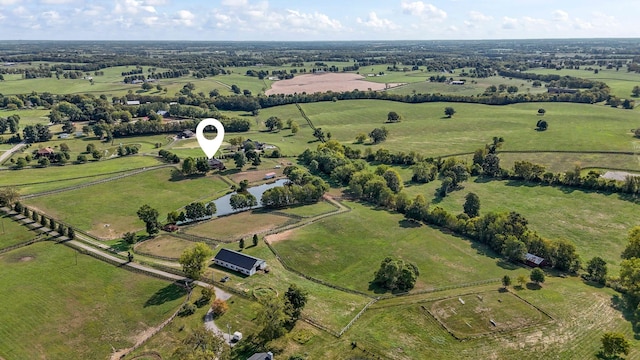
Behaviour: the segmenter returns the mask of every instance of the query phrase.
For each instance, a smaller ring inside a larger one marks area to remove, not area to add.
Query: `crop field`
[[[518,329],[522,329],[552,319],[509,291],[492,291],[465,295],[439,300],[427,305],[430,314],[436,318],[456,339],[461,339]]]
[[[214,239],[225,240],[238,240],[241,238],[246,238],[245,246],[249,246],[253,234],[269,231],[283,225],[297,221],[295,219],[285,216],[270,213],[258,210],[246,211],[231,215],[218,218],[204,222],[194,226],[190,226],[184,229],[184,233],[197,235]]]
[[[630,131],[637,122],[635,112],[595,105],[544,103],[495,106],[472,104],[429,103],[415,104],[370,100],[352,100],[326,103],[303,104],[302,108],[315,125],[332,134],[332,139],[363,150],[370,146],[375,150],[381,147],[398,151],[416,151],[426,156],[439,156],[473,151],[491,141],[494,136],[502,136],[506,141],[502,150],[531,150],[546,151],[550,150],[583,151],[608,150],[613,151],[633,151],[634,139]],[[261,133],[258,139],[284,147],[289,151],[302,152],[306,147],[313,146],[312,130],[303,126],[296,137],[283,137],[282,133],[272,134]],[[353,144],[358,133],[368,134],[373,128],[384,126],[390,131],[386,141],[376,146]],[[293,104],[261,110],[260,117],[266,119],[271,116],[278,116],[285,121],[290,117],[302,125],[304,121]],[[538,108],[546,108],[545,120],[549,123],[549,130],[542,132],[535,131],[535,125],[540,117],[536,115]],[[392,124],[386,123],[388,111],[395,111],[404,118],[401,122]],[[453,106],[457,113],[450,120],[444,116],[443,111],[446,106]],[[287,143],[292,138],[295,143]]]
[[[432,202],[432,206],[440,206],[453,213],[461,213],[466,194],[473,192],[479,196],[481,205],[481,215],[491,211],[517,211],[529,221],[529,228],[536,231],[543,237],[554,239],[567,239],[575,244],[578,252],[584,262],[595,256],[600,256],[607,261],[611,273],[616,273],[622,251],[627,243],[627,233],[634,226],[638,225],[636,213],[638,204],[637,200],[629,199],[618,194],[609,194],[559,187],[533,185],[516,181],[471,181],[462,184],[464,189],[453,192],[443,199],[439,200],[433,195],[439,186],[439,181],[420,186],[412,186],[405,189],[411,197],[422,193],[427,200]]]
[[[102,359],[115,348],[132,346],[139,333],[159,324],[176,310],[184,297],[184,292],[178,287],[167,282],[123,270],[85,255],[81,255],[63,245],[48,243],[38,243],[0,255],[0,263],[3,269],[0,284],[4,294],[0,299],[0,306],[4,309],[0,315],[0,356],[9,359],[32,359],[36,358],[59,359],[79,358],[90,359]]]
[[[278,241],[273,245],[287,263],[297,270],[331,283],[365,292],[377,293],[381,290],[370,284],[381,261],[387,256],[398,257],[416,264],[422,273],[415,286],[416,290],[432,289],[448,285],[459,284],[498,278],[506,273],[511,274],[523,271],[516,266],[506,263],[490,250],[468,240],[446,234],[436,229],[404,220],[402,215],[369,208],[358,203],[348,202],[353,211],[336,216],[323,219],[304,227],[293,230],[285,238]]]
[[[161,221],[168,212],[176,210],[193,202],[211,195],[227,187],[225,183],[217,177],[201,177],[184,178],[180,175],[173,177],[171,169],[158,169],[105,183],[52,195],[29,199],[26,203],[54,217],[75,225],[82,229],[102,238],[113,239],[121,236],[124,232],[137,230],[143,227],[143,223],[135,216],[136,212],[142,205],[147,204],[159,211]]]

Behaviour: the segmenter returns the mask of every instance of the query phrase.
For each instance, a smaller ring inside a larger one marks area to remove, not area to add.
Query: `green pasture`
[[[449,334],[426,310],[435,301],[443,298],[440,293],[432,293],[423,302],[387,307],[381,302],[366,312],[347,333],[348,340],[357,342],[358,346],[385,358],[404,359],[475,359],[486,358],[509,359],[538,359],[543,358],[566,359],[583,359],[594,358],[600,347],[600,338],[604,332],[613,331],[622,332],[632,343],[632,351],[628,358],[638,358],[638,340],[634,340],[632,326],[612,304],[616,296],[614,290],[587,286],[578,278],[548,278],[539,290],[524,289],[511,291],[552,316],[553,320],[529,328],[512,330],[505,333],[459,341]],[[486,293],[487,286],[480,288],[460,288],[452,297],[456,302],[459,296],[474,296],[479,293]],[[493,292],[501,285],[494,284]]]
[[[49,120],[47,116],[49,114],[49,110],[43,109],[28,109],[12,110],[2,109],[0,112],[0,117],[6,118],[12,115],[20,115],[20,124],[19,122],[20,129],[24,129],[24,127],[28,125],[43,124],[48,124]],[[9,133],[8,132],[4,134],[0,134],[0,136],[8,137]]]
[[[380,263],[387,256],[401,258],[416,264],[421,271],[415,289],[422,290],[497,278],[506,273],[513,274],[523,271],[519,267],[505,262],[489,249],[465,239],[446,234],[437,229],[407,221],[399,214],[394,214],[384,210],[373,209],[358,203],[347,202],[352,211],[338,216],[329,217],[295,230],[284,240],[277,242],[273,245],[288,264],[295,269],[304,273],[335,284],[365,292],[378,293],[380,289],[369,286]]]
[[[175,311],[184,297],[184,292],[178,287],[167,282],[121,269],[81,254],[63,245],[48,242],[35,244],[0,255],[0,261],[3,270],[0,279],[3,295],[0,300],[3,311],[0,315],[0,356],[6,359],[33,359],[37,358],[58,359],[80,358],[87,359],[106,359],[114,347],[118,349],[132,346],[139,333],[159,324]]]
[[[91,161],[85,164],[58,166],[50,166],[46,168],[27,168],[19,170],[2,170],[0,173],[0,186],[14,186],[18,187],[21,194],[30,194],[79,184],[117,175],[113,173],[153,166],[161,164],[157,158],[146,156],[130,156],[107,160],[95,161]],[[32,164],[36,163],[32,160]]]
[[[205,276],[217,280],[228,275],[231,279],[224,285],[231,286],[252,297],[254,290],[266,288],[276,292],[280,297],[285,292],[290,284],[295,284],[309,293],[308,301],[303,311],[303,316],[310,318],[336,332],[340,331],[371,299],[365,296],[346,292],[313,282],[284,269],[266,245],[261,241],[258,246],[248,245],[242,252],[265,260],[270,271],[266,274],[261,272],[249,277],[245,276],[233,271],[211,264]],[[221,245],[224,247],[239,251],[237,243]],[[312,273],[304,272],[308,275],[316,276]],[[335,281],[331,284],[340,284]]]
[[[621,98],[627,98],[632,99],[631,94],[633,87],[640,84],[640,74],[626,71],[626,67],[622,67],[618,72],[614,69],[599,69],[598,74],[595,74],[593,70],[585,70],[583,65],[583,69],[564,69],[560,70],[540,68],[529,69],[527,72],[542,74],[551,74],[563,76],[571,76],[605,82],[611,89],[611,93]]]
[[[142,243],[138,243],[135,247],[135,251],[142,254],[148,254],[178,259],[183,252],[188,249],[194,247],[194,242],[186,240],[166,234],[163,234],[152,239],[146,240]]]
[[[433,206],[440,206],[455,214],[461,213],[465,195],[472,192],[479,196],[481,205],[481,215],[491,211],[507,212],[512,211],[518,212],[528,220],[530,229],[537,231],[543,237],[553,239],[566,239],[574,243],[581,258],[585,262],[595,256],[599,256],[606,260],[611,274],[616,274],[620,260],[620,255],[627,243],[627,233],[634,226],[638,225],[638,202],[623,195],[602,193],[568,188],[535,185],[517,181],[486,181],[473,180],[462,183],[463,189],[451,193],[443,199],[435,198],[435,191],[440,185],[439,181],[420,186],[411,186],[404,189],[412,197],[422,193]]]
[[[22,243],[30,240],[37,236],[37,233],[31,231],[26,227],[13,220],[12,218],[0,212],[0,249],[5,248],[12,246],[16,244]]]
[[[143,228],[144,224],[136,217],[136,212],[142,205],[147,204],[159,211],[161,220],[165,218],[167,213],[183,207],[194,201],[206,198],[228,186],[217,177],[201,176],[185,178],[180,175],[172,175],[173,170],[165,168],[146,172],[114,181],[56,194],[36,198],[25,201],[28,205],[32,206],[57,219],[61,219],[93,234],[100,237],[111,239],[120,237],[124,232],[137,230]]]
[[[295,206],[280,210],[279,212],[303,217],[308,218],[332,212],[337,211],[336,207],[330,203],[326,201],[320,201],[320,202],[312,204]]]
[[[332,133],[332,138],[344,144],[363,150],[370,147],[375,150],[382,147],[394,151],[415,151],[426,156],[441,156],[450,154],[470,152],[485,145],[495,136],[502,136],[506,141],[502,150],[536,150],[540,151],[557,150],[584,151],[604,150],[617,151],[633,151],[633,144],[639,141],[634,139],[630,130],[637,127],[639,123],[635,112],[596,105],[560,103],[530,103],[501,106],[455,103],[432,103],[412,104],[374,100],[343,101],[301,104],[302,108],[315,126]],[[287,105],[261,110],[260,121],[276,115],[285,121],[290,118],[302,125],[298,134],[292,137],[286,129],[277,133],[255,132],[245,135],[283,147],[285,153],[299,153],[308,147],[315,148],[317,144],[312,136],[312,130],[307,126],[294,105]],[[390,131],[386,141],[378,145],[354,144],[356,135],[360,133],[368,134],[373,128],[384,126]],[[536,114],[539,108],[546,108],[545,120],[549,123],[549,130],[542,132],[535,131],[535,124],[541,117]],[[394,110],[404,118],[400,123],[386,124],[387,114]],[[443,111],[446,106],[452,106],[457,112],[452,118],[445,118]]]
[[[254,211],[246,211],[231,215],[221,217],[211,220],[203,222],[197,225],[188,227],[184,229],[184,233],[222,240],[237,240],[241,238],[245,238],[245,247],[250,245],[253,234],[265,232],[296,221],[292,218],[258,210]]]
[[[501,160],[501,167],[509,169],[513,169],[513,164],[517,161],[527,161],[545,166],[547,171],[556,172],[565,172],[574,169],[576,165],[584,169],[621,169],[635,171],[640,171],[640,149],[638,155],[622,154],[575,153],[558,153],[546,152],[524,153],[507,153],[501,152],[499,156]],[[630,142],[629,151],[633,152],[633,143]]]
[[[543,87],[535,88],[531,85],[531,81],[519,79],[515,79],[498,76],[493,76],[486,78],[479,78],[461,77],[456,74],[449,74],[448,77],[454,78],[454,80],[465,79],[466,83],[463,85],[451,85],[446,83],[428,82],[429,75],[425,81],[419,82],[415,82],[396,88],[390,90],[390,92],[406,95],[410,95],[414,93],[437,93],[446,94],[467,95],[467,96],[483,94],[488,86],[493,85],[497,87],[502,84],[509,86],[517,86],[519,93],[538,93],[548,91]]]

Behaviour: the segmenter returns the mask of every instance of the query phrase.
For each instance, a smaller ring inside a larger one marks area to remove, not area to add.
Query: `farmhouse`
[[[214,259],[215,264],[241,273],[250,276],[254,274],[258,270],[262,270],[266,268],[266,262],[264,260],[235,251],[222,248],[216,255]]]
[[[211,168],[215,170],[215,169],[220,170],[225,170],[226,168],[224,164],[219,160],[214,158],[210,158],[212,159],[208,159],[208,163]]]
[[[178,138],[190,138],[195,136],[195,134],[193,131],[189,130],[184,130],[178,134]]]
[[[528,266],[535,267],[541,267],[546,265],[547,263],[545,259],[529,253],[525,253],[525,262]]]
[[[54,156],[54,151],[52,148],[48,147],[44,148],[42,148],[37,151],[36,156],[37,157],[45,157],[50,158]]]

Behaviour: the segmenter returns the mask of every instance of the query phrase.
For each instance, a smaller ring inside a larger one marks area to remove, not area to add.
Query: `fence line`
[[[372,305],[379,300],[377,299],[372,299],[369,303],[368,302],[355,317],[340,331],[339,336],[340,337],[352,326],[354,322],[358,320],[365,311]]]

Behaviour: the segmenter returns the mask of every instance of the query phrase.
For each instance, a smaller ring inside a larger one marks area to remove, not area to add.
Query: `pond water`
[[[254,196],[255,196],[258,202],[258,206],[253,209],[262,207],[261,200],[263,193],[267,190],[275,187],[282,186],[290,180],[287,179],[281,179],[274,182],[248,188],[248,192]],[[237,192],[233,192],[215,200],[213,202],[216,206],[217,210],[215,214],[217,216],[222,216],[241,211],[242,210],[233,210],[230,204],[230,197]]]

